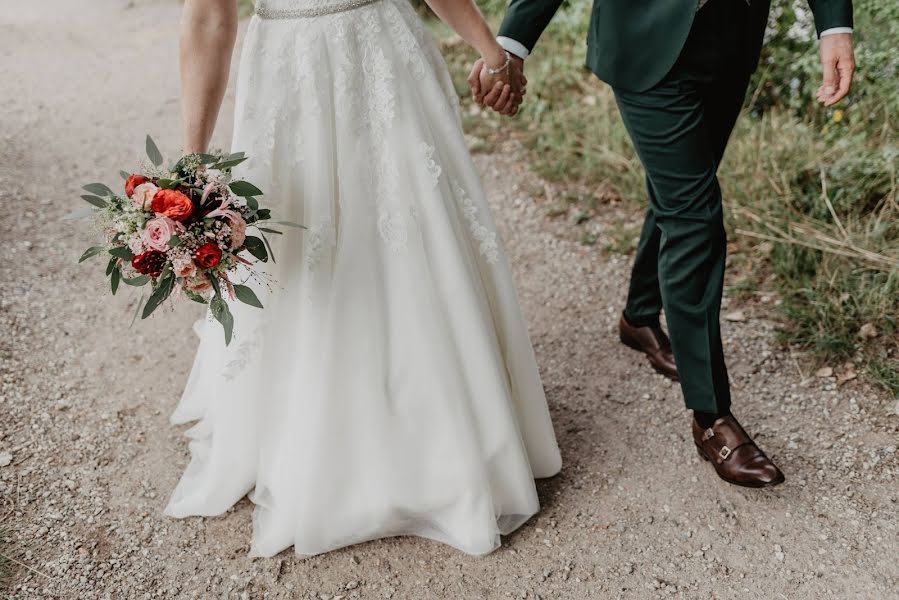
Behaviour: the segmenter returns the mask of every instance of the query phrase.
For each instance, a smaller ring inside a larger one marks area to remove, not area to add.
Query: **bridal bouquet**
[[[121,172],[124,182],[123,193],[118,193],[101,183],[90,184],[82,188],[90,194],[81,196],[91,207],[73,214],[69,217],[91,216],[104,234],[106,242],[85,251],[79,263],[97,255],[109,256],[106,271],[113,295],[122,283],[134,287],[151,286],[146,303],[141,296],[135,315],[146,319],[173,294],[181,294],[192,300],[209,305],[211,313],[223,325],[226,344],[231,342],[234,321],[224,295],[261,309],[262,304],[251,288],[236,281],[239,266],[248,267],[244,273],[254,277],[253,263],[274,260],[266,234],[282,234],[277,230],[260,226],[271,219],[270,209],[261,208],[256,198],[263,193],[250,182],[232,179],[231,170],[246,159],[243,153],[230,154],[218,153],[185,155],[168,169],[162,167],[163,157],[149,135],[146,144],[151,166],[138,173]],[[281,221],[272,223],[294,227],[301,225]],[[259,236],[248,234],[248,228],[254,228]]]

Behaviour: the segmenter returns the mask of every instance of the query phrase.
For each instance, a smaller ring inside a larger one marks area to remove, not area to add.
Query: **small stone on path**
[[[833,367],[822,367],[816,371],[815,376],[821,378],[828,378],[833,376]]]

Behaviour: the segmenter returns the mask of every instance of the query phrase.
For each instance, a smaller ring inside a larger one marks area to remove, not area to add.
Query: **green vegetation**
[[[731,294],[745,302],[776,292],[783,318],[782,340],[830,364],[853,361],[899,397],[899,151],[893,129],[899,109],[899,59],[892,46],[899,37],[899,0],[856,0],[856,48],[859,70],[851,99],[832,109],[822,109],[813,100],[820,81],[816,42],[805,2],[774,1],[770,40],[721,171],[731,234]],[[548,216],[569,219],[583,243],[597,243],[607,251],[630,251],[640,230],[615,217],[620,226],[598,241],[590,233],[590,220],[607,211],[614,195],[607,191],[610,182],[637,221],[644,200],[643,175],[608,88],[582,67],[590,2],[566,3],[546,32],[527,66],[528,95],[521,115],[515,119],[510,133],[494,115],[465,111],[466,126],[481,148],[489,149],[495,140],[512,135],[522,142],[535,172],[565,189],[562,200],[547,204]],[[447,58],[460,94],[467,95],[466,77],[474,55],[462,44],[446,43]],[[480,7],[496,25],[506,5],[505,0],[489,0]],[[446,29],[434,24],[439,36],[447,38]]]

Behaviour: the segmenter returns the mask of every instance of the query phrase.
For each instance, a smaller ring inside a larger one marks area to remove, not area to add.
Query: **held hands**
[[[475,101],[481,106],[487,106],[499,113],[508,116],[514,116],[517,112],[525,94],[527,81],[523,74],[523,60],[513,55],[508,55],[499,47],[497,52],[492,52],[491,56],[478,59],[473,66],[468,81]],[[492,75],[490,69],[495,70]]]
[[[852,35],[848,33],[840,33],[823,36],[820,40],[820,55],[823,73],[823,85],[817,90],[817,100],[827,107],[834,105],[847,95],[849,91],[855,67],[852,39]]]

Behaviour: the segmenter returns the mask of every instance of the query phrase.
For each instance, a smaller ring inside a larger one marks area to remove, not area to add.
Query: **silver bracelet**
[[[494,69],[486,65],[485,61],[484,67],[489,75],[496,75],[503,72],[508,70],[510,66],[511,62],[511,55],[508,51],[504,51],[506,59],[502,66]]]

